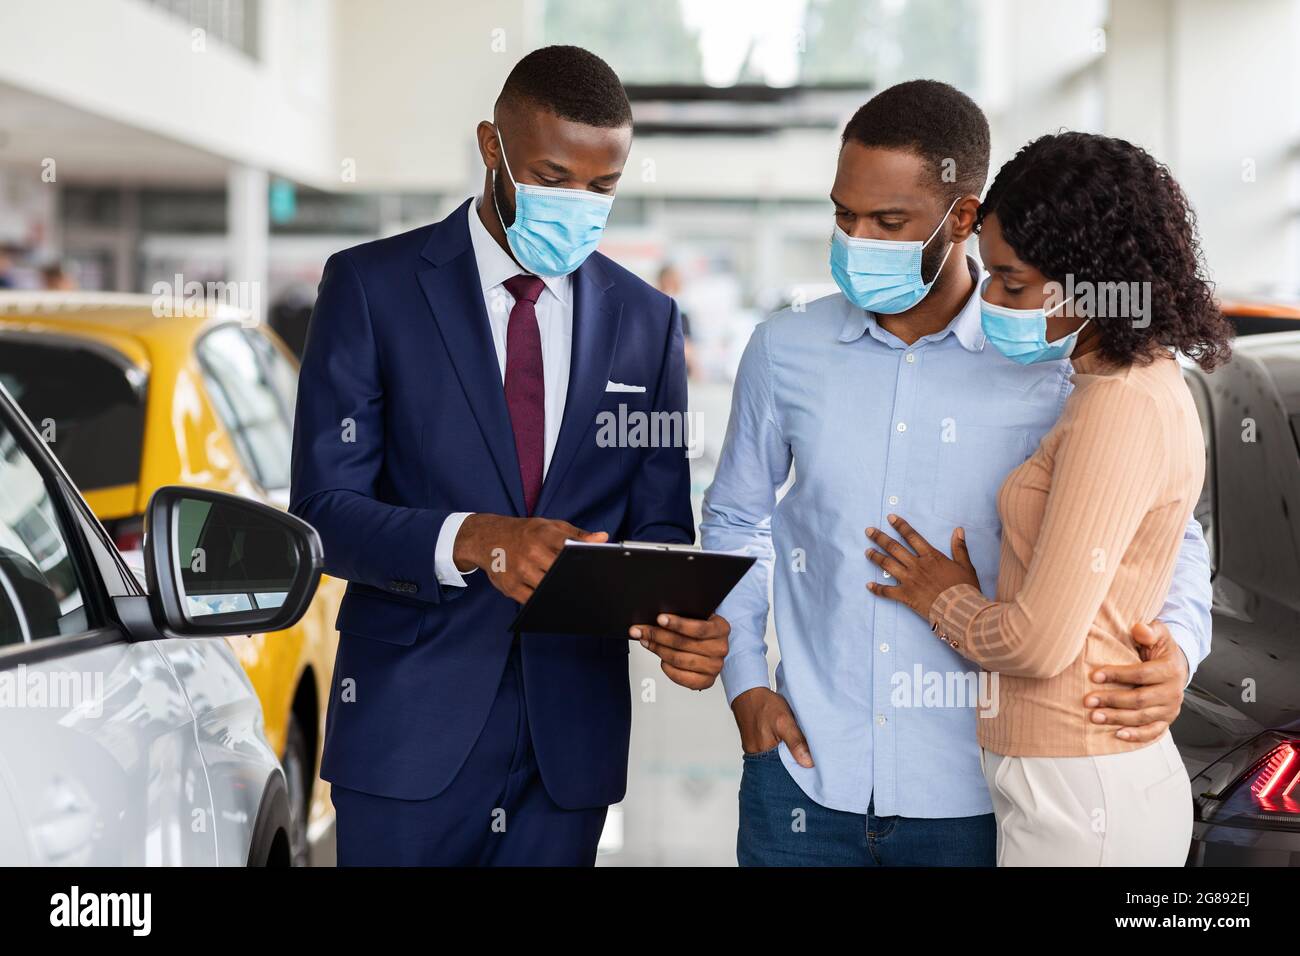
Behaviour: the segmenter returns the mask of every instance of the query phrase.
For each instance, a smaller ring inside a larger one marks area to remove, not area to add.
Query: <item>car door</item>
[[[0,851],[2,864],[69,865],[209,865],[217,863],[216,820],[189,701],[157,642],[130,643],[112,614],[111,599],[142,594],[61,470],[6,393],[0,390]]]

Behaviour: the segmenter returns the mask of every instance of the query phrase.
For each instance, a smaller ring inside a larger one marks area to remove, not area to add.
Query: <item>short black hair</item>
[[[525,56],[511,69],[496,103],[528,103],[542,108],[561,118],[586,125],[605,128],[628,126],[632,123],[631,107],[624,87],[616,74],[603,59],[583,48],[567,45],[554,45],[536,49]]]
[[[1149,282],[1149,314],[1141,325],[1124,316],[1095,316],[1102,356],[1118,364],[1148,363],[1158,346],[1174,347],[1209,371],[1230,357],[1233,329],[1221,313],[1204,263],[1193,209],[1169,169],[1140,147],[1124,140],[1079,131],[1042,136],[1026,145],[1000,169],[977,215],[977,230],[989,215],[997,215],[1003,237],[1019,258],[1058,283],[1072,275],[1075,283]]]
[[[972,99],[948,84],[932,80],[912,80],[892,86],[878,93],[857,110],[844,129],[842,143],[852,142],[865,146],[910,151],[922,158],[932,170],[934,183],[949,199],[954,185],[964,194],[981,195],[987,178],[990,150],[990,132],[986,115]]]

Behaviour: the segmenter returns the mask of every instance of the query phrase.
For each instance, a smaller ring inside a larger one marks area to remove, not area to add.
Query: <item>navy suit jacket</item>
[[[441,222],[336,253],[326,262],[301,368],[294,434],[291,511],[316,527],[324,544],[326,572],[349,581],[337,620],[340,640],[327,717],[321,777],[343,787],[400,799],[433,798],[452,782],[486,721],[514,638],[508,628],[518,608],[477,571],[463,588],[441,586],[435,576],[435,544],[444,519],[457,510],[522,516],[525,506],[513,435],[467,223],[467,202]],[[575,272],[571,369],[563,422],[534,514],[609,533],[611,540],[694,541],[685,448],[601,447],[596,440],[600,412],[686,412],[686,385],[680,315],[673,301],[597,252]],[[609,805],[625,792],[630,716],[627,638],[525,633],[520,638],[527,714],[542,780],[553,800],[568,809]],[[608,381],[645,386],[645,393],[605,392]]]

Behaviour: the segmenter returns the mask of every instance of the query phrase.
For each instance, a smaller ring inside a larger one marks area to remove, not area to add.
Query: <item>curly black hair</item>
[[[632,125],[632,112],[626,92],[619,78],[603,59],[583,48],[566,45],[553,45],[533,50],[518,61],[507,77],[497,103],[526,101],[534,104],[564,119],[590,126],[608,128]]]
[[[1079,132],[1062,132],[1032,140],[999,170],[977,214],[977,230],[988,215],[996,214],[1004,237],[1020,259],[1059,283],[1071,275],[1075,284],[1149,283],[1149,321],[1140,327],[1125,316],[1095,316],[1102,356],[1119,364],[1149,363],[1159,346],[1174,347],[1208,371],[1230,358],[1232,329],[1217,307],[1212,283],[1207,279],[1193,212],[1184,193],[1168,169],[1140,147],[1120,139]]]
[[[921,79],[900,83],[879,92],[858,109],[846,125],[841,138],[842,143],[851,141],[864,146],[908,150],[920,156],[930,169],[932,183],[947,205],[954,183],[963,194],[979,195],[983,190],[988,174],[990,147],[990,131],[986,116],[975,102],[956,88],[938,81]]]

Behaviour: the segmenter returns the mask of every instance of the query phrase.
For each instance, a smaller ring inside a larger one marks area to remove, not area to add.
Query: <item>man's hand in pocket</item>
[[[749,754],[765,752],[784,742],[800,766],[810,769],[814,765],[808,745],[785,698],[766,687],[756,687],[736,697],[731,706],[741,735],[742,749]]]

